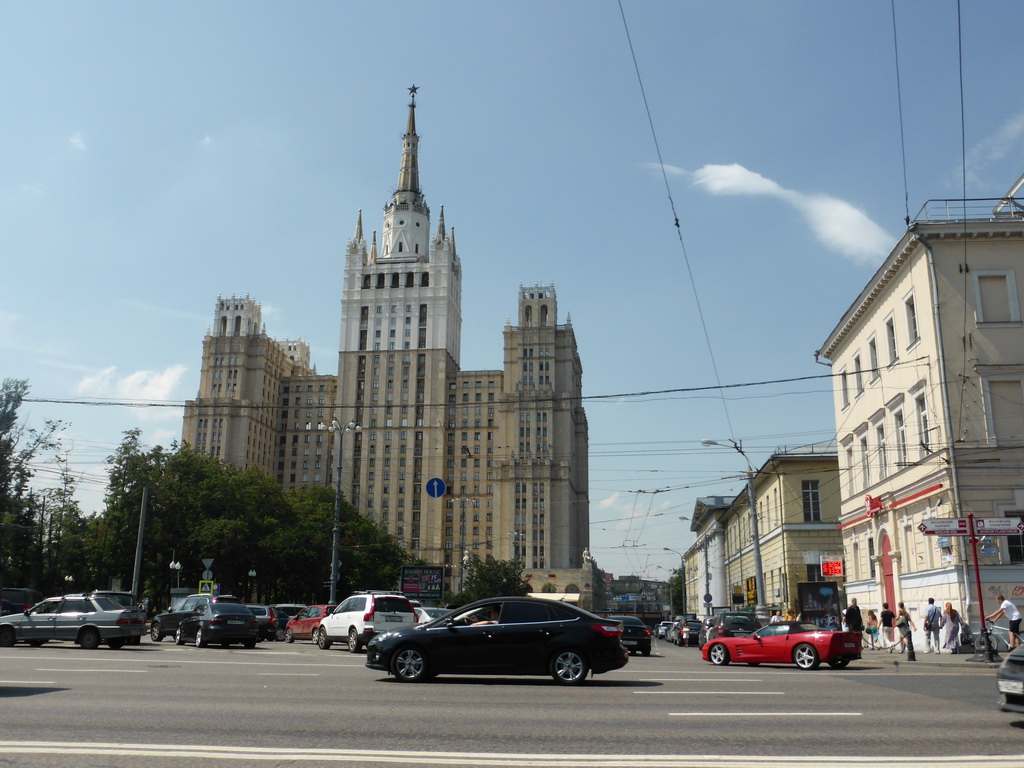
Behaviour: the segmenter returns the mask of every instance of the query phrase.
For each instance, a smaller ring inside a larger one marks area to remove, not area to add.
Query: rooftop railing
[[[1024,199],[1012,197],[1003,198],[931,200],[927,201],[914,219],[915,223],[967,221],[1024,220]]]

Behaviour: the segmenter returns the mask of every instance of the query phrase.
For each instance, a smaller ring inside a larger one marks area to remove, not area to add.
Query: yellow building
[[[753,536],[750,501],[746,487],[739,495],[698,498],[691,516],[691,529],[697,536],[695,543],[684,553],[686,577],[686,612],[703,616],[718,608],[740,608],[756,606],[756,560],[760,557],[765,593],[763,600],[768,610],[803,610],[799,600],[798,584],[837,581],[842,589],[843,579],[828,574],[829,564],[842,562],[842,537],[837,527],[839,516],[839,489],[835,443],[824,443],[792,448],[780,448],[753,474],[754,506],[757,512],[758,547]]]
[[[925,520],[955,517],[1021,517],[1024,513],[1024,343],[1019,299],[1024,285],[1024,217],[1020,203],[1009,196],[1003,199],[929,201],[826,339],[818,354],[831,362],[834,374],[835,414],[842,482],[841,521],[848,571],[847,589],[865,609],[904,601],[918,627],[929,596],[939,603],[949,602],[977,621],[977,591],[966,537],[925,535],[920,528]],[[998,591],[1013,599],[1024,595],[1024,540],[1019,536],[993,536],[979,542],[982,589],[989,612],[995,607],[989,600]]]

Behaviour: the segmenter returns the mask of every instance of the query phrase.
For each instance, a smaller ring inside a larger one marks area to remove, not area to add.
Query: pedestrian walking
[[[916,629],[905,607],[903,602],[899,602],[896,617],[894,621],[894,626],[899,632],[899,636],[900,646],[899,653],[903,653],[907,650],[908,636]]]
[[[880,615],[881,635],[881,645],[883,649],[891,647],[894,643],[894,638],[893,633],[894,627],[895,613],[891,611],[887,602],[883,602]]]
[[[856,598],[851,598],[850,603],[845,612],[845,618],[846,626],[848,631],[857,633],[859,635],[863,635],[864,626],[860,608],[859,608]]]
[[[878,648],[879,620],[873,609],[867,610],[866,629],[868,636],[870,648],[874,650]]]
[[[1015,605],[1001,593],[997,595],[997,600],[1000,601],[1000,606],[992,615],[984,617],[988,620],[994,622],[1005,616],[1009,622],[1010,646],[1011,650],[1017,647],[1021,642],[1019,635],[1021,623],[1021,614]]]
[[[934,598],[929,597],[928,604],[925,615],[926,653],[940,653],[940,624],[942,612],[938,605],[935,604]]]
[[[946,602],[940,620],[940,627],[943,633],[943,640],[942,649],[954,654],[958,653],[959,645],[959,639],[962,621],[959,613],[955,610],[950,602]]]

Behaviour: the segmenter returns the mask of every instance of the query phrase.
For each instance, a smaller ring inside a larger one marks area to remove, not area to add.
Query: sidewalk
[[[982,661],[972,661],[974,654],[969,647],[960,649],[962,653],[952,654],[948,652],[938,653],[930,653],[918,648],[915,643],[915,661],[909,661],[907,652],[899,653],[898,648],[891,653],[886,650],[873,650],[866,646],[862,647],[862,660],[880,664],[938,667],[961,667],[987,669],[997,669],[1009,652],[994,653],[994,663],[989,663]]]

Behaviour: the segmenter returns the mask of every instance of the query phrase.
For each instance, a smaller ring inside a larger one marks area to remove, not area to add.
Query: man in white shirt
[[[1021,614],[1015,605],[1011,602],[1002,594],[998,594],[996,599],[1000,601],[1000,606],[993,614],[985,617],[987,621],[997,621],[1005,615],[1008,619],[1009,623],[1010,641],[1011,650],[1017,647],[1022,643],[1019,634],[1021,622]]]

